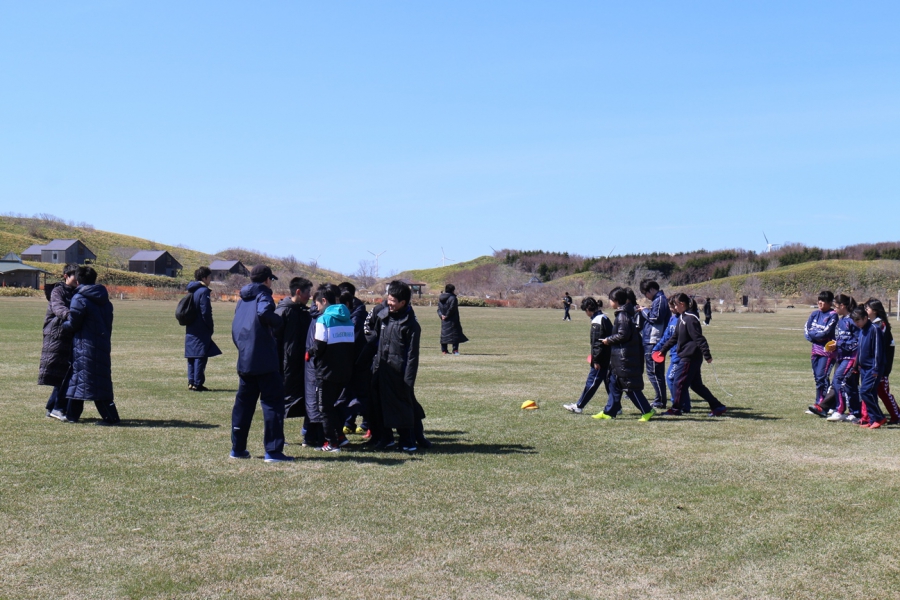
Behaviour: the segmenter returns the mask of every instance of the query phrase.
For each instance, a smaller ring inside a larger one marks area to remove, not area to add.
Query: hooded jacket
[[[621,389],[638,391],[643,389],[644,351],[642,341],[634,322],[634,306],[629,303],[617,309],[616,308],[612,334],[606,339],[611,349],[611,369],[617,379],[618,384]]]
[[[63,323],[63,329],[73,335],[72,374],[66,395],[68,399],[84,400],[112,401],[114,398],[111,374],[111,339],[113,320],[113,307],[109,299],[108,290],[102,285],[94,284],[78,286],[72,299],[67,320]]]
[[[645,311],[641,311],[644,317],[641,330],[642,342],[646,348],[651,348],[661,340],[671,315],[667,299],[663,291],[659,290],[653,299],[651,307]]]
[[[186,326],[185,335],[185,358],[198,358],[220,356],[222,352],[212,339],[214,328],[209,288],[200,281],[191,281],[187,287],[187,292],[193,295],[194,302],[199,310],[199,316],[193,322]]]
[[[69,315],[69,307],[76,290],[63,284],[57,284],[52,289],[43,328],[43,340],[39,371],[38,385],[44,385],[57,386],[62,385],[70,367],[72,351],[72,334],[63,330],[63,326]]]
[[[279,362],[284,380],[285,396],[292,398],[305,398],[305,356],[307,345],[307,337],[312,319],[307,305],[294,302],[289,295],[280,301],[275,311],[282,319],[282,326],[276,331],[276,335],[279,354]]]
[[[408,305],[397,313],[391,313],[385,309],[378,312],[377,320],[378,334],[378,343],[374,366],[374,385],[377,396],[382,408],[384,426],[390,428],[410,428],[414,426],[416,419],[424,418],[424,413],[415,396],[414,389],[418,367],[421,330],[412,307]]]
[[[692,312],[685,312],[680,315],[675,335],[668,340],[660,349],[664,354],[677,344],[678,350],[678,355],[681,359],[700,360],[704,359],[711,360],[712,358],[708,344],[702,333],[702,326],[698,315]]]
[[[885,364],[885,358],[883,334],[881,326],[874,324],[870,321],[865,324],[859,331],[858,336],[858,354],[857,363],[859,367],[861,375],[864,373],[873,373],[878,376],[883,375]]]
[[[599,309],[593,316],[591,322],[590,338],[591,350],[591,363],[600,365],[600,370],[609,368],[611,356],[611,352],[610,347],[602,343],[602,340],[610,336],[612,332],[612,324],[609,318]]]
[[[884,324],[880,318],[876,318],[871,322],[881,328],[883,336],[883,343],[885,359],[884,362],[884,369],[882,373],[882,377],[887,377],[891,374],[893,361],[895,356],[895,342],[892,334],[892,330]]]
[[[468,339],[464,334],[461,325],[458,304],[458,300],[457,295],[445,292],[439,296],[437,312],[440,316],[445,317],[441,323],[441,333],[440,344],[456,344],[468,342]]]
[[[273,329],[279,328],[282,323],[281,317],[275,313],[275,307],[271,289],[262,283],[250,283],[241,289],[232,324],[232,339],[238,351],[237,370],[239,374],[258,375],[279,371],[279,360],[276,340]]]
[[[653,351],[659,351],[665,345],[667,341],[675,335],[679,321],[679,315],[672,315],[670,318],[662,339],[653,347]],[[669,351],[670,364],[676,364],[681,360],[677,353],[678,349],[677,344]]]
[[[315,360],[317,381],[329,381],[338,384],[345,385],[349,382],[352,372],[356,357],[355,334],[354,326],[348,308],[342,304],[334,304],[326,307],[321,316],[317,318],[315,326],[315,343],[314,352],[310,350],[310,354]]]

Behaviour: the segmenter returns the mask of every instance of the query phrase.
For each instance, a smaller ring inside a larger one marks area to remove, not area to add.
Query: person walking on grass
[[[712,309],[711,299],[708,296],[705,300],[703,309],[704,317],[704,325],[709,325],[711,321],[713,312]]]
[[[609,302],[615,312],[615,316],[611,335],[603,339],[602,343],[610,348],[611,356],[610,360],[609,389],[608,403],[603,411],[592,416],[597,419],[614,419],[621,411],[621,398],[624,393],[641,413],[640,421],[649,421],[655,413],[642,392],[643,386],[643,346],[639,331],[634,322],[634,303],[629,301],[629,292],[624,288],[616,287],[608,294]]]
[[[567,291],[566,291],[562,300],[563,302],[564,313],[563,320],[566,321],[571,321],[570,313],[570,309],[573,303],[573,299],[572,298]]]
[[[851,316],[856,326],[860,329],[858,341],[859,394],[862,401],[862,409],[863,417],[860,421],[860,426],[865,428],[876,429],[881,427],[888,421],[879,408],[877,391],[885,366],[885,358],[883,334],[881,327],[871,322],[864,307],[859,306],[852,311]]]
[[[857,422],[861,416],[861,409],[858,391],[858,374],[856,366],[858,337],[858,329],[849,314],[858,306],[853,298],[839,293],[834,299],[834,308],[839,318],[835,331],[835,350],[836,358],[833,378],[828,392],[820,404],[808,406],[811,412],[832,422],[840,421]]]
[[[198,310],[197,317],[185,328],[185,357],[187,361],[187,375],[189,384],[188,389],[192,391],[201,392],[208,391],[204,384],[206,367],[209,358],[221,355],[221,351],[212,339],[214,328],[209,286],[211,279],[211,270],[206,266],[201,266],[194,272],[194,280],[187,285],[187,292],[193,295],[193,301]]]
[[[673,406],[665,414],[671,416],[681,416],[689,404],[689,388],[709,403],[710,411],[707,416],[714,417],[723,415],[727,409],[703,383],[701,372],[702,362],[712,363],[712,358],[707,340],[703,335],[696,303],[686,293],[675,294],[675,309],[679,316],[679,321],[675,335],[662,345],[659,352],[664,354],[677,345],[680,368],[680,372],[674,377]]]
[[[238,351],[237,368],[239,383],[232,412],[232,449],[229,458],[240,459],[249,459],[251,454],[247,449],[247,440],[258,400],[263,407],[265,462],[275,463],[295,460],[283,453],[285,407],[283,382],[279,367],[279,358],[275,332],[282,324],[282,318],[276,314],[271,287],[273,281],[277,279],[269,266],[255,265],[250,273],[251,283],[241,289],[232,324],[232,339]]]
[[[667,404],[665,378],[665,361],[655,362],[652,358],[654,347],[661,339],[671,315],[666,297],[659,285],[655,280],[646,279],[640,282],[640,290],[644,297],[652,303],[649,308],[636,307],[643,315],[641,334],[642,341],[644,348],[644,357],[647,376],[654,391],[654,398],[650,405],[657,409],[665,409]]]
[[[114,400],[111,366],[111,339],[113,320],[113,309],[106,287],[95,283],[98,275],[92,267],[80,266],[76,273],[77,287],[71,301],[68,318],[63,324],[63,330],[72,335],[72,371],[66,394],[68,401],[66,419],[77,423],[82,413],[85,401],[93,401],[101,418],[96,425],[114,425],[121,422]]]
[[[459,344],[467,342],[468,338],[464,334],[461,325],[458,304],[458,299],[455,293],[455,286],[447,283],[443,294],[439,295],[437,313],[441,320],[441,346],[442,354],[446,355],[452,344],[452,354],[459,355]]]
[[[580,307],[591,321],[590,340],[589,371],[585,385],[581,395],[576,403],[562,405],[566,410],[580,415],[585,407],[595,394],[601,383],[605,384],[607,395],[609,391],[608,376],[610,360],[610,347],[603,344],[603,340],[612,334],[612,324],[608,317],[602,312],[602,301],[598,301],[591,297],[587,297],[582,300]]]
[[[54,387],[46,404],[46,416],[66,421],[65,412],[67,408],[66,397],[72,354],[72,336],[64,330],[63,325],[68,318],[70,304],[75,292],[78,266],[74,264],[66,264],[63,273],[63,282],[53,286],[49,296],[49,301],[43,327],[43,340],[39,371],[38,384]]]
[[[820,406],[828,390],[829,374],[834,362],[834,353],[825,349],[826,344],[834,339],[834,334],[838,319],[837,313],[833,310],[832,305],[835,295],[830,291],[826,290],[820,292],[817,303],[819,307],[811,313],[805,326],[805,338],[812,344],[811,353],[811,362],[816,388],[815,404]],[[816,414],[808,410],[806,411],[811,414]]]
[[[674,379],[681,373],[680,359],[677,353],[678,349],[677,344],[669,350],[669,366],[666,372],[666,383],[670,394],[674,399]],[[676,334],[679,317],[675,304],[674,298],[669,298],[668,303],[671,315],[665,331],[661,340],[654,346],[653,351],[657,352],[664,346],[666,342]],[[687,403],[682,405],[682,412],[689,412],[691,407],[690,403],[690,399],[688,396]]]
[[[889,380],[895,353],[895,343],[892,335],[890,322],[881,300],[870,298],[865,305],[866,312],[871,322],[882,329],[884,354],[884,367],[877,388],[877,393],[890,415],[889,424],[895,424],[900,423],[900,408],[895,398],[890,391]]]

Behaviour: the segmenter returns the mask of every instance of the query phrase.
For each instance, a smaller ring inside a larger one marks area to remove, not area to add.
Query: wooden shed
[[[162,276],[176,277],[183,267],[168,251],[161,251],[143,250],[138,252],[129,259],[129,271]]]
[[[37,244],[31,246],[23,251],[21,254],[21,260],[25,261],[40,262],[42,261],[42,253],[43,246]]]
[[[24,264],[18,255],[11,253],[0,259],[0,284],[4,287],[12,287],[40,289],[40,274],[48,274],[47,271]]]
[[[84,264],[89,261],[95,261],[96,255],[85,246],[80,240],[74,239],[57,239],[45,245],[41,249],[41,262],[57,264]]]
[[[212,273],[212,279],[221,281],[226,279],[232,275],[241,275],[249,278],[250,271],[238,260],[231,261],[226,260],[217,260],[212,262],[209,266]]]

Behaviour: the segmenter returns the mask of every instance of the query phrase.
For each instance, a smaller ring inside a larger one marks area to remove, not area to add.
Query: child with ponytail
[[[857,422],[861,416],[861,408],[858,388],[857,355],[858,335],[859,331],[849,314],[858,306],[854,299],[841,293],[834,300],[834,307],[839,319],[835,329],[835,367],[831,387],[834,393],[828,393],[821,403],[809,407],[811,411],[832,421],[842,421]],[[833,411],[828,415],[829,410]]]
[[[889,424],[900,423],[900,408],[890,391],[888,378],[892,368],[895,350],[895,343],[891,331],[891,326],[882,302],[874,298],[870,298],[866,303],[865,308],[868,315],[873,324],[881,328],[883,336],[885,360],[884,369],[877,390],[877,394],[886,407],[890,415]]]
[[[860,382],[859,387],[859,392],[862,402],[863,417],[860,422],[860,426],[876,429],[884,425],[886,420],[878,405],[877,391],[884,369],[885,360],[883,334],[881,327],[871,322],[866,311],[861,305],[852,311],[851,316],[855,324],[860,330],[858,336],[858,361]]]

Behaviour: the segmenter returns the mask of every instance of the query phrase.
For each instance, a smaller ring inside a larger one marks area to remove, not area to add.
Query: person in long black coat
[[[222,352],[212,339],[214,328],[209,285],[211,278],[211,272],[208,267],[202,266],[195,271],[195,281],[190,282],[187,287],[187,292],[193,294],[195,306],[199,308],[199,316],[185,328],[185,351],[184,355],[187,361],[187,373],[190,390],[200,392],[209,390],[204,386],[206,366],[209,358],[221,355]]]
[[[307,338],[311,320],[309,308],[307,304],[310,298],[312,283],[305,278],[295,277],[290,282],[289,287],[291,294],[281,300],[275,310],[276,314],[282,317],[282,326],[276,333],[282,374],[284,383],[286,418],[304,417],[306,413],[305,404],[306,393],[305,388],[305,374],[306,368],[305,359]]]
[[[440,341],[443,354],[448,354],[448,346],[452,344],[452,351],[454,355],[459,355],[459,344],[469,341],[463,332],[460,321],[458,300],[455,294],[455,286],[452,284],[446,284],[444,293],[439,296],[437,312],[442,321],[441,328],[441,337]]]
[[[73,335],[72,373],[66,393],[68,404],[66,415],[69,421],[77,422],[81,415],[85,400],[93,400],[102,419],[97,424],[113,425],[120,421],[114,399],[111,366],[111,339],[113,320],[113,309],[106,287],[96,284],[97,272],[91,267],[78,267],[77,276],[78,286],[72,299],[68,318],[63,324],[63,329]]]
[[[64,282],[54,285],[50,294],[48,307],[43,326],[43,340],[39,371],[38,384],[52,386],[53,390],[46,404],[46,416],[65,420],[67,378],[71,366],[72,350],[72,336],[63,330],[63,323],[68,319],[70,303],[75,292],[78,265],[70,264],[64,268]]]

